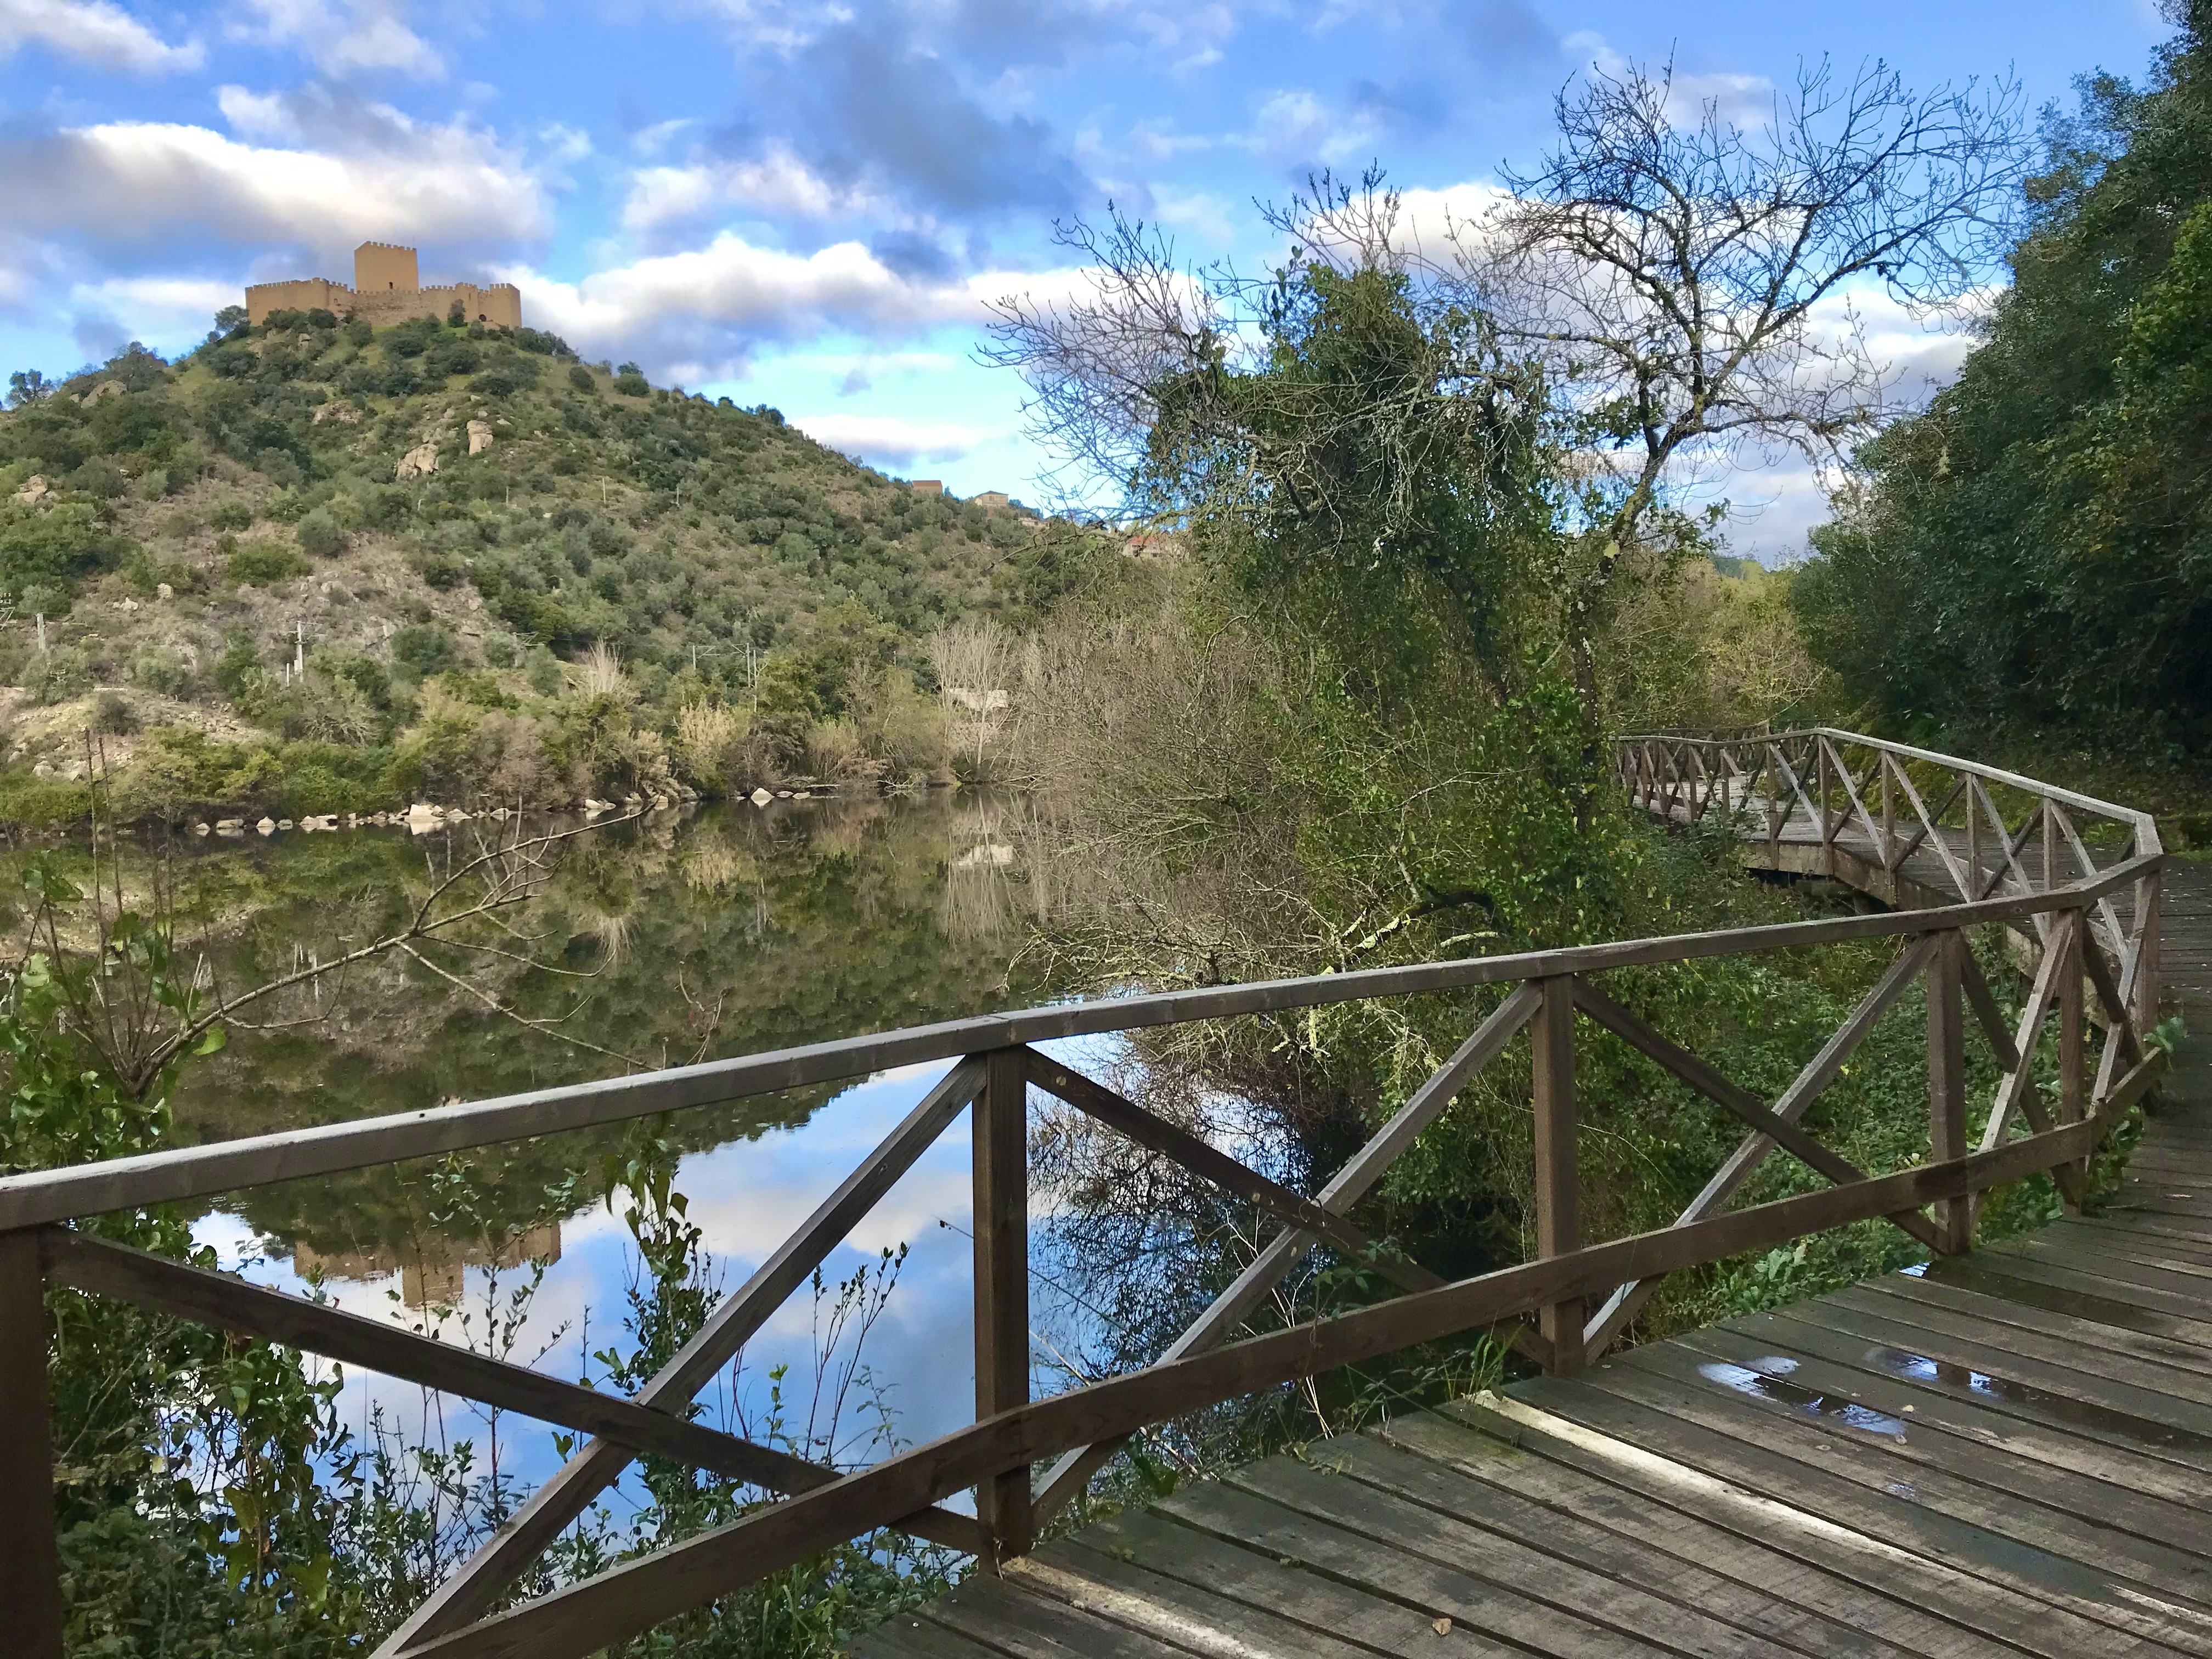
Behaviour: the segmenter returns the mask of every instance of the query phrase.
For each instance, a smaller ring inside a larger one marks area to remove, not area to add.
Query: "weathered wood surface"
[[[1353,1656],[1862,1656],[1868,1659],[2212,1655],[2212,1035],[2187,1038],[2115,1200],[2027,1238],[1647,1347],[1615,1352],[1575,1377],[1553,1376],[1258,1463],[1056,1541],[878,1629],[855,1651],[872,1659],[1085,1654],[1253,1659],[1353,1659]],[[2197,1033],[2212,1033],[2212,871],[2178,865],[2166,873],[2163,951],[2169,1000]]]

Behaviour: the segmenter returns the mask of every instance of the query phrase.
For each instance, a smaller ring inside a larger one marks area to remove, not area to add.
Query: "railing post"
[[[1547,1258],[1571,1253],[1580,1247],[1572,977],[1557,976],[1540,981],[1542,999],[1531,1025],[1534,1066],[1535,1231],[1538,1255]],[[1570,1376],[1583,1369],[1583,1303],[1575,1299],[1546,1306],[1540,1313],[1540,1333],[1549,1345],[1551,1373]]]
[[[1964,783],[1963,793],[1966,813],[1965,833],[1965,860],[1970,890],[1969,899],[1978,899],[1983,890],[1981,874],[1978,824],[1979,818],[1973,785],[1969,777]]]
[[[2063,1125],[2081,1122],[2087,1113],[2087,1046],[2085,1042],[2083,968],[2081,953],[2087,925],[2087,911],[2076,908],[2060,912],[2045,949],[2062,952],[2057,969],[2059,1030],[2058,1066],[2059,1080],[2058,1119]],[[2086,1158],[2075,1165],[2086,1182],[2089,1163]],[[2078,1206],[2061,1197],[2068,1211],[2078,1213]]]
[[[1784,814],[1780,805],[1782,782],[1780,774],[1778,751],[1773,744],[1768,744],[1765,760],[1765,784],[1768,857],[1770,868],[1779,869],[1779,841]]]
[[[63,1610],[53,1492],[43,1269],[35,1231],[22,1230],[0,1235],[0,1615],[6,1619],[9,1652],[27,1659],[63,1659]]]
[[[975,1410],[978,1421],[1029,1402],[1030,1372],[1027,1214],[1027,1074],[1024,1052],[1011,1047],[988,1054],[984,1086],[974,1102],[972,1131]],[[1034,1542],[1030,1471],[1026,1466],[1002,1472],[975,1491],[977,1513],[1000,1559],[1024,1554]]]
[[[1878,769],[1880,783],[1882,838],[1881,858],[1884,869],[1893,874],[1897,873],[1900,861],[1897,856],[1898,842],[1892,775],[1894,763],[1886,750],[1880,753]]]
[[[1815,737],[1814,769],[1816,784],[1814,799],[1817,807],[1817,824],[1823,856],[1823,873],[1832,878],[1835,876],[1834,835],[1829,808],[1830,781],[1828,757],[1829,746],[1825,737]]]
[[[1968,1152],[1966,1085],[1965,1071],[1962,987],[1966,939],[1962,931],[1954,927],[1938,933],[1938,948],[1929,964],[1925,981],[1928,1012],[1928,1067],[1931,1161],[1941,1163],[1965,1158]],[[1941,1200],[1936,1206],[1943,1252],[1962,1254],[1971,1248],[1972,1224],[1972,1195]]]
[[[2161,873],[2154,870],[2135,884],[2136,951],[2133,1015],[2138,1032],[2146,1042],[2159,1021],[2161,921],[2160,913],[2162,883]]]

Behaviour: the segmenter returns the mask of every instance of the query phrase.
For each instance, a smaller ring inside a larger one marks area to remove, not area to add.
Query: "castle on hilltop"
[[[513,329],[521,327],[520,289],[510,283],[481,286],[465,283],[426,288],[420,286],[416,249],[369,240],[356,249],[354,286],[320,277],[252,285],[245,289],[248,321],[258,325],[272,313],[320,309],[384,325],[423,317],[447,319],[457,306],[465,320]]]

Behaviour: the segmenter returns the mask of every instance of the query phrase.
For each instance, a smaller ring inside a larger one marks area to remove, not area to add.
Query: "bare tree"
[[[926,643],[954,743],[963,750],[971,750],[971,762],[978,776],[981,774],[992,738],[1010,713],[1012,692],[1008,684],[1013,662],[1012,641],[990,618],[969,616],[933,634]]]
[[[1896,376],[1870,347],[1850,297],[1875,285],[1919,315],[1959,305],[1990,279],[2009,234],[2024,165],[2018,88],[2009,82],[1914,93],[1878,61],[1843,81],[1826,61],[1805,69],[1756,131],[1737,124],[1714,100],[1686,100],[1670,69],[1595,69],[1558,94],[1559,144],[1532,173],[1505,174],[1511,192],[1481,222],[1459,228],[1457,264],[1477,303],[1547,362],[1555,390],[1583,419],[1591,462],[1584,503],[1595,552],[1572,602],[1578,680],[1590,689],[1589,638],[1622,552],[1649,534],[1682,477],[1781,445],[1826,465],[1900,410]]]
[[[1099,483],[1125,490],[1138,478],[1160,428],[1169,394],[1194,377],[1218,374],[1239,344],[1236,320],[1224,312],[1223,290],[1179,264],[1172,243],[1153,227],[1125,218],[1110,208],[1103,228],[1079,221],[1055,226],[1055,240],[1079,261],[1076,285],[1060,295],[1009,295],[991,306],[996,319],[981,356],[985,363],[1017,369],[1032,388],[1029,425],[1066,459],[1050,478],[1050,494],[1061,501],[1079,500]]]

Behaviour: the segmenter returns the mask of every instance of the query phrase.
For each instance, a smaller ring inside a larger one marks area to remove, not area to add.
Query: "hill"
[[[286,813],[388,810],[423,796],[467,806],[744,789],[798,775],[902,782],[950,776],[951,754],[926,641],[949,623],[979,614],[1026,619],[1079,568],[1113,556],[1078,526],[916,490],[820,447],[770,410],[650,386],[634,366],[585,365],[552,335],[421,321],[380,330],[315,311],[231,327],[173,364],[137,347],[58,386],[21,374],[0,428],[0,817],[40,823],[79,812],[88,769],[113,775],[131,811],[173,818],[228,809]]]

